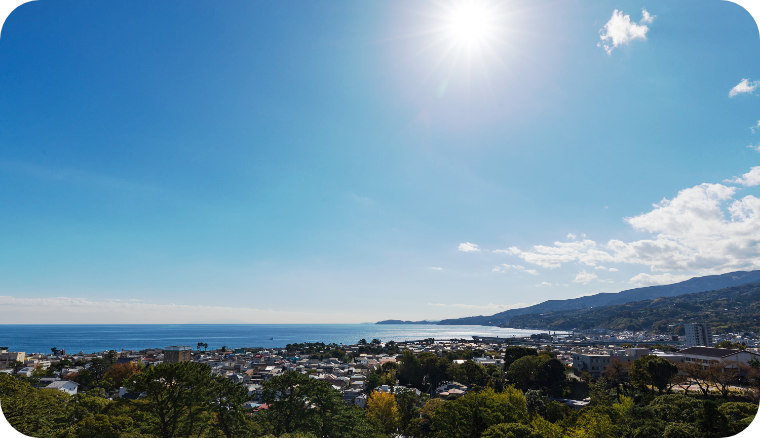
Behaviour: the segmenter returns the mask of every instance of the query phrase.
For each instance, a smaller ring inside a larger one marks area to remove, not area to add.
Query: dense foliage
[[[705,292],[633,302],[627,304],[514,316],[509,322],[511,328],[537,328],[552,330],[576,330],[601,328],[615,330],[646,331],[665,334],[684,334],[683,324],[693,322],[710,323],[714,332],[729,332],[738,333],[750,331],[760,332],[760,283],[753,283],[740,286]]]
[[[681,437],[712,438],[730,436],[746,428],[758,412],[757,395],[760,391],[760,362],[754,362],[740,371],[749,393],[737,393],[730,389],[740,374],[717,367],[678,367],[656,356],[645,356],[629,365],[613,364],[602,378],[585,383],[569,377],[551,352],[511,346],[504,351],[505,367],[482,366],[470,360],[455,364],[430,352],[416,355],[405,349],[398,363],[388,361],[370,375],[407,384],[390,392],[369,390],[365,409],[345,403],[340,392],[325,381],[288,370],[265,381],[261,409],[244,408],[251,397],[246,387],[212,372],[207,364],[188,362],[133,369],[114,364],[95,373],[100,376],[85,392],[72,396],[56,390],[34,388],[34,379],[0,373],[0,404],[8,421],[22,433],[43,438],[254,437],[317,438],[387,437],[401,435],[409,437],[529,438],[592,437]],[[455,378],[471,386],[467,394],[443,399],[431,395],[436,384]],[[142,394],[138,400],[108,399],[100,381],[119,379],[134,393]],[[581,388],[577,398],[590,397],[590,406],[577,411],[547,397],[567,395]],[[687,388],[692,384],[704,386],[705,390],[674,393],[679,384]]]

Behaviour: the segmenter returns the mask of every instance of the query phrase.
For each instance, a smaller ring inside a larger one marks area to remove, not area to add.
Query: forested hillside
[[[754,271],[739,271],[718,275],[698,277],[674,284],[644,287],[632,289],[615,293],[604,293],[564,300],[549,300],[529,307],[508,310],[489,316],[476,316],[444,320],[437,323],[444,325],[478,325],[510,327],[514,327],[510,320],[518,315],[537,314],[595,307],[616,305],[643,300],[653,300],[660,297],[673,297],[685,294],[709,291],[752,283],[760,281],[760,270]]]
[[[683,334],[683,323],[696,322],[709,322],[716,333],[727,332],[760,331],[760,282],[748,284],[712,291],[679,295],[675,297],[666,297],[623,304],[585,309],[567,310],[514,316],[508,323],[508,327],[562,330],[602,328],[616,330],[646,330],[651,332],[667,334]]]

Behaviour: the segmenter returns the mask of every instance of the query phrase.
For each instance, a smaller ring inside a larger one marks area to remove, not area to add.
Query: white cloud
[[[741,80],[741,82],[731,89],[729,93],[729,97],[734,97],[739,94],[743,93],[747,93],[752,94],[756,88],[760,83],[760,81],[755,81],[751,82],[746,78]]]
[[[607,268],[603,266],[599,265],[601,266],[597,266],[593,269],[602,270],[607,270]]]
[[[581,233],[581,237],[585,239],[587,237],[585,233]]]
[[[511,247],[505,250],[494,250],[493,253],[497,253],[510,254],[515,255],[520,253],[521,252],[518,248],[514,247]]]
[[[754,134],[758,128],[759,130],[760,128],[760,121],[759,119],[756,125],[749,128],[752,132]]]
[[[743,185],[747,187],[751,187],[760,185],[760,166],[756,166],[751,168],[750,172],[744,174],[740,177],[734,177],[734,179],[727,179],[723,182],[730,183],[734,183]]]
[[[642,9],[642,18],[639,23],[646,23],[650,24],[652,23],[654,18],[656,18],[656,15],[650,15],[648,11],[645,10],[647,9]]]
[[[756,145],[758,146],[752,145],[751,145],[746,146],[749,148],[757,151],[760,152],[760,144]]]
[[[491,272],[497,272],[502,273],[507,272],[507,270],[511,268],[519,270],[527,273],[533,275],[538,275],[537,270],[527,269],[525,267],[518,265],[514,265],[502,264],[493,268]]]
[[[34,320],[40,320],[53,324],[68,324],[74,321],[93,324],[129,324],[164,323],[173,324],[200,323],[224,320],[242,323],[278,323],[286,319],[303,321],[327,323],[334,319],[336,315],[298,312],[286,312],[251,308],[192,305],[158,304],[145,303],[137,301],[112,299],[97,301],[84,298],[59,297],[43,298],[20,298],[9,296],[0,296],[0,306],[3,310],[3,323],[22,324]]]
[[[644,286],[671,284],[687,280],[692,277],[685,275],[675,275],[667,273],[656,275],[652,275],[645,273],[641,273],[629,279],[629,282],[637,285]]]
[[[465,243],[461,243],[458,248],[459,251],[468,252],[475,252],[480,251],[477,244],[469,243],[471,242],[467,242]]]
[[[441,271],[444,269],[440,267],[429,267],[429,269],[437,271]]]
[[[611,240],[603,245],[587,239],[576,242],[555,242],[553,246],[536,245],[526,252],[514,247],[504,251],[516,255],[527,262],[550,268],[560,267],[563,263],[577,262],[594,267],[602,263],[622,263],[647,266],[653,271],[690,271],[702,275],[723,273],[743,269],[760,269],[760,247],[758,241],[760,234],[760,199],[751,195],[738,199],[732,199],[738,189],[720,184],[706,183],[679,191],[673,199],[664,199],[653,206],[653,210],[624,220],[635,230],[651,234],[648,238],[629,242]],[[760,166],[732,181],[749,186],[760,184]]]
[[[600,39],[603,41],[597,44],[598,47],[603,47],[610,55],[613,49],[622,45],[626,45],[631,41],[639,39],[646,40],[646,34],[649,29],[646,25],[636,23],[631,21],[629,15],[624,15],[622,11],[615,10],[611,18],[600,31],[601,32]],[[641,21],[650,23],[654,17],[649,15],[644,9],[644,17]],[[612,44],[607,44],[609,39]]]
[[[598,277],[594,272],[588,273],[584,270],[577,274],[575,280],[574,278],[573,282],[578,283],[582,283],[586,284],[591,281],[592,281],[599,278]]]
[[[609,268],[608,271],[611,272],[618,272],[618,269],[616,268]]]
[[[576,240],[577,238],[577,236],[571,233],[568,233],[567,238],[567,239],[572,240]]]
[[[551,283],[547,282],[543,282],[541,283],[536,285],[536,287],[548,286],[551,287],[552,285]]]
[[[469,309],[484,309],[498,311],[527,307],[538,303],[519,303],[504,305],[490,303],[486,305],[458,304],[429,303],[427,304],[431,306],[450,307],[455,307]]]

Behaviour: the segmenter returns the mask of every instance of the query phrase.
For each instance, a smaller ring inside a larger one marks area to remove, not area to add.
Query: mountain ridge
[[[595,307],[625,304],[636,301],[651,300],[663,297],[671,297],[686,294],[710,291],[760,281],[760,270],[753,271],[737,271],[724,274],[696,277],[680,282],[668,285],[650,286],[626,290],[615,293],[603,293],[564,300],[548,300],[535,305],[517,309],[512,309],[489,316],[475,316],[441,320],[437,325],[468,325],[505,326],[513,316],[547,312],[552,311],[572,310]]]

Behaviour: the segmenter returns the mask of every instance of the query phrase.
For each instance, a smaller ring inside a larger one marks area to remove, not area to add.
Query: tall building
[[[685,324],[685,331],[687,347],[703,346],[708,347],[712,347],[713,345],[712,338],[713,340],[710,324],[706,323],[692,323],[688,324]]]
[[[164,348],[164,356],[163,363],[175,363],[189,361],[191,360],[191,347],[187,346],[171,346]]]

